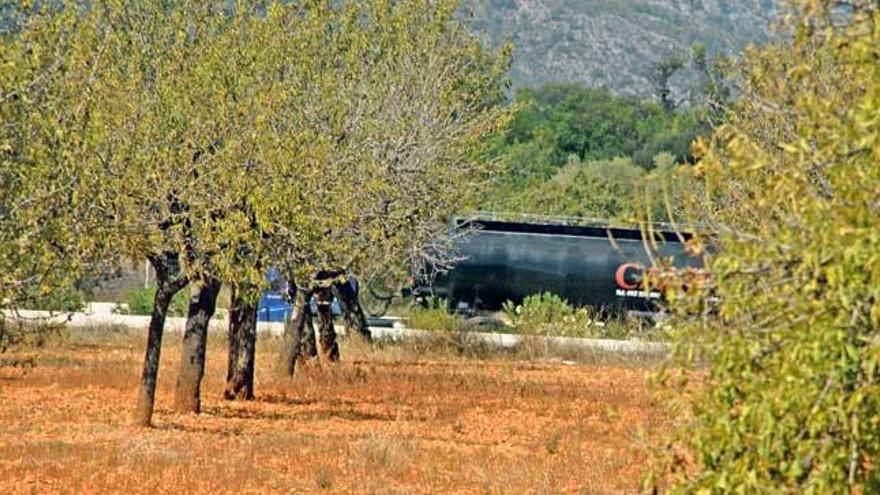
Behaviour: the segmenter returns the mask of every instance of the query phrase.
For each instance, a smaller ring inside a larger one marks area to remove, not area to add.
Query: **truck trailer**
[[[580,223],[538,218],[525,221],[510,221],[484,217],[454,219],[453,228],[466,231],[456,243],[457,263],[431,280],[417,284],[414,290],[416,296],[445,298],[450,310],[470,314],[500,310],[507,300],[520,304],[525,297],[539,293],[554,293],[576,306],[589,306],[600,310],[617,311],[655,312],[662,297],[662,293],[643,284],[645,272],[661,260],[678,268],[701,268],[701,259],[688,253],[686,247],[690,234],[667,229],[617,227],[596,222]]]

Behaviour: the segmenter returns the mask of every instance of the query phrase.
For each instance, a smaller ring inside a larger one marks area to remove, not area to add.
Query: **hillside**
[[[750,43],[761,43],[768,38],[768,23],[775,11],[776,0],[465,0],[465,7],[472,29],[493,42],[512,41],[516,48],[512,77],[516,87],[534,86],[552,82],[574,82],[592,86],[604,86],[618,94],[649,97],[653,92],[647,76],[651,65],[672,55],[686,55],[694,43],[704,43],[711,53],[736,53]],[[688,74],[683,72],[674,86],[683,86]]]

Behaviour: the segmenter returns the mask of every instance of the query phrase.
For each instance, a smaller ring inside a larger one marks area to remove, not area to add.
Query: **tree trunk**
[[[312,351],[317,354],[309,304],[312,294],[310,290],[297,287],[291,278],[288,283],[288,299],[293,301],[293,313],[292,317],[285,326],[285,336],[281,359],[283,372],[291,376],[295,373],[297,361],[301,362]]]
[[[180,367],[176,385],[174,409],[179,413],[200,413],[200,386],[204,375],[206,346],[209,322],[216,309],[216,301],[222,285],[220,281],[213,278],[209,278],[197,285],[192,290],[182,348]]]
[[[305,324],[303,328],[303,333],[300,348],[300,353],[301,361],[304,362],[316,358],[318,355],[317,339],[314,324],[314,319],[312,314],[310,305],[306,305],[307,309],[304,316],[305,318]]]
[[[155,257],[150,259],[156,273],[157,290],[155,295],[149,328],[139,394],[134,419],[135,426],[150,427],[153,413],[164,325],[169,305],[174,295],[186,285],[186,278],[171,279],[172,255],[167,253],[162,257]]]
[[[254,377],[257,311],[257,297],[252,287],[233,287],[229,319],[229,353],[227,379],[227,383],[223,398],[230,400],[239,399],[250,400],[254,399]]]
[[[372,342],[372,338],[363,308],[360,304],[356,292],[349,281],[334,283],[333,292],[343,313],[346,335],[349,335],[355,332],[368,342]]]
[[[333,320],[331,305],[332,298],[330,289],[321,287],[315,291],[315,297],[317,304],[317,314],[319,323],[320,345],[320,349],[322,356],[325,361],[334,362],[339,360],[339,352]]]

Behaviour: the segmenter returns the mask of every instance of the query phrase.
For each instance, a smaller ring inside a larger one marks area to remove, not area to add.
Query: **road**
[[[556,347],[567,347],[616,354],[632,354],[662,356],[669,353],[671,347],[666,343],[630,340],[592,339],[577,338],[528,336],[504,333],[469,332],[467,336],[475,341],[498,347],[511,348],[521,344],[526,339]],[[62,323],[74,327],[119,326],[135,329],[147,329],[150,316],[115,314],[113,303],[90,303],[83,312],[69,313],[54,313],[45,311],[23,310],[13,313],[6,311],[7,318]],[[396,341],[413,338],[426,338],[437,334],[435,332],[406,328],[402,319],[390,317],[372,320],[371,331],[374,339]],[[279,322],[258,322],[258,332],[279,336],[283,334],[284,324]],[[171,332],[183,332],[187,318],[177,317],[167,317],[165,329]],[[213,318],[209,325],[209,331],[225,331],[227,323],[224,318]]]

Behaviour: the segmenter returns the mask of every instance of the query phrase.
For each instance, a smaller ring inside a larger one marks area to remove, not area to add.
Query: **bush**
[[[156,289],[156,285],[152,285],[146,288],[138,288],[130,290],[127,294],[126,299],[127,309],[119,311],[123,313],[135,315],[150,315],[152,312]],[[168,316],[186,316],[188,311],[189,301],[189,292],[186,288],[176,293],[169,306]]]
[[[504,308],[505,313],[510,317],[515,326],[522,329],[537,329],[545,326],[558,324],[567,321],[573,323],[578,321],[578,312],[571,307],[566,300],[552,293],[541,293],[525,298],[522,305],[516,306],[510,301],[505,303]]]
[[[638,197],[639,187],[646,171],[634,164],[630,159],[620,158],[608,160],[582,161],[575,156],[570,156],[567,164],[557,170],[553,176],[545,180],[533,183],[517,192],[510,192],[495,205],[505,211],[524,212],[538,214],[606,218],[629,219],[637,217],[640,212],[639,201],[633,199]]]
[[[511,321],[515,332],[528,335],[574,337],[579,338],[600,338],[623,339],[631,337],[637,327],[632,321],[618,318],[601,319],[596,312],[588,308],[574,308],[564,299],[552,293],[540,293],[525,298],[522,305],[516,305],[509,301],[504,304],[503,310]]]
[[[460,315],[447,311],[446,299],[429,298],[427,307],[415,307],[409,311],[408,318],[408,326],[414,329],[434,331],[457,332],[464,330],[464,320]]]
[[[749,51],[743,66],[741,97],[711,141],[696,144],[703,157],[694,173],[704,187],[694,192],[692,214],[711,241],[713,254],[707,257],[710,279],[684,281],[672,295],[680,368],[668,377],[692,413],[667,451],[662,477],[670,476],[677,493],[880,493],[880,255],[880,218],[878,211],[880,136],[880,75],[877,13],[837,17],[830,2],[800,1],[801,14],[820,12],[821,16],[795,19],[799,33],[780,44]],[[699,375],[699,388],[676,378]],[[845,27],[846,19],[857,20],[857,26]]]

